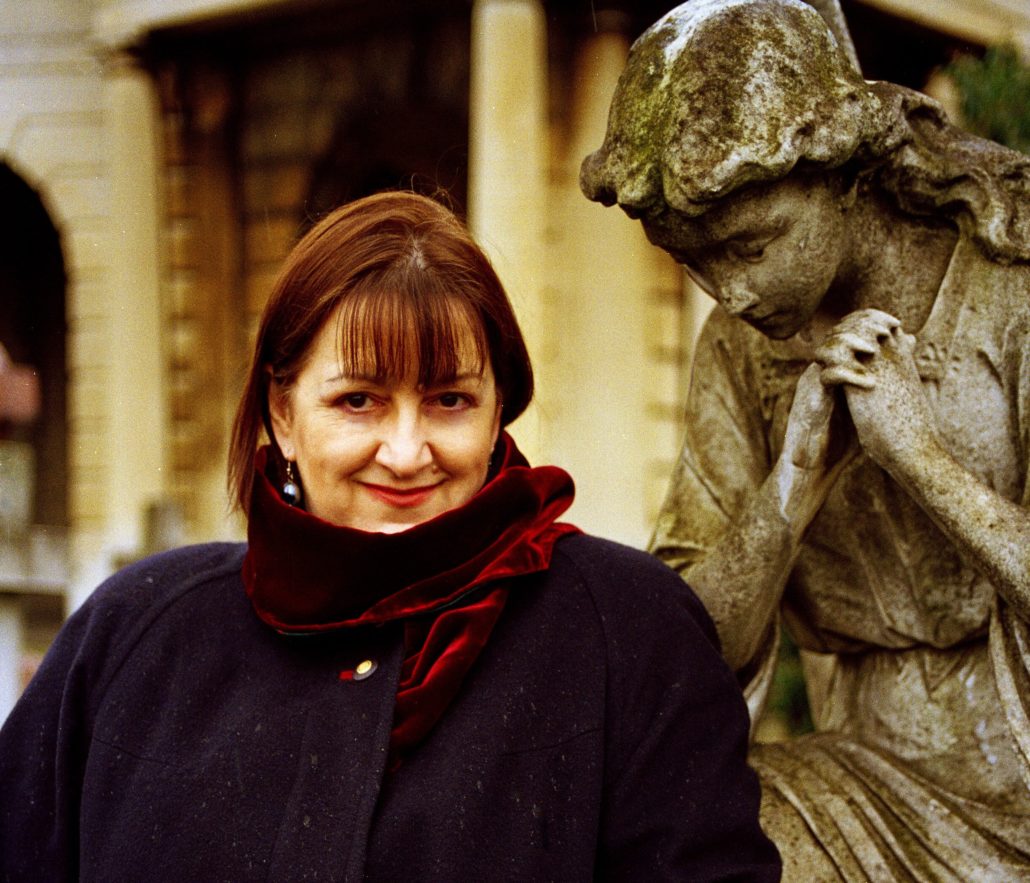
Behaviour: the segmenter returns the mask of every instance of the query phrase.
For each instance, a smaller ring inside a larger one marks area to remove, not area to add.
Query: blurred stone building
[[[143,553],[177,543],[242,536],[242,524],[227,512],[224,451],[255,324],[281,259],[310,222],[341,201],[390,186],[447,192],[493,258],[520,315],[538,373],[538,402],[513,430],[531,460],[566,466],[577,478],[578,500],[569,518],[592,532],[643,546],[677,450],[692,340],[708,308],[669,259],[648,245],[636,223],[584,200],[576,187],[580,160],[600,144],[610,97],[632,39],[675,3],[666,0],[0,0],[0,341],[14,366],[33,369],[39,380],[39,409],[32,419],[0,419],[0,719],[63,616],[113,569]],[[1030,14],[1023,0],[844,0],[865,74],[921,88],[954,51],[1008,41],[1030,47]]]

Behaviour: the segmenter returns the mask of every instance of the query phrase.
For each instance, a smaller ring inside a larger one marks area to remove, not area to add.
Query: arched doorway
[[[0,341],[12,362],[33,368],[39,378],[40,409],[36,418],[29,423],[0,418],[0,439],[28,442],[34,453],[34,492],[30,504],[29,522],[35,524],[61,526],[68,524],[68,469],[67,465],[65,268],[59,235],[39,195],[7,164],[0,161],[0,290]]]
[[[0,722],[4,718],[39,663],[63,620],[65,577],[64,527],[68,524],[68,468],[67,464],[65,270],[59,235],[39,195],[7,164],[0,161],[0,336],[3,353],[4,396],[0,402],[0,516]]]

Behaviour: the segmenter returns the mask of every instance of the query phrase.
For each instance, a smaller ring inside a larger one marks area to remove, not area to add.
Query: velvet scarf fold
[[[557,466],[530,468],[510,437],[503,433],[493,455],[498,464],[481,490],[468,503],[400,533],[382,534],[333,525],[283,502],[275,485],[274,467],[267,446],[257,453],[257,472],[248,523],[248,548],[242,571],[245,588],[259,618],[283,633],[316,633],[394,622],[403,623],[405,647],[390,746],[393,767],[425,737],[457,693],[467,673],[485,645],[503,609],[509,591],[519,583],[511,578],[547,569],[556,540],[579,529],[555,521],[571,504],[574,493],[571,477]]]

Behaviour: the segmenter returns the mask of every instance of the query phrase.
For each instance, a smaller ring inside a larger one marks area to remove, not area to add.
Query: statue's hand
[[[915,338],[902,330],[899,320],[881,310],[867,309],[854,312],[839,322],[817,350],[816,356],[822,367],[821,382],[828,387],[842,386],[862,449],[876,462],[890,472],[904,471],[911,457],[918,457],[939,442],[936,420],[924,391],[914,360]]]
[[[799,378],[786,426],[782,451],[771,476],[781,517],[796,528],[798,538],[821,507],[841,471],[859,450],[854,431],[848,423],[846,408],[837,403],[834,391],[824,386],[820,378],[820,365],[812,363]]]
[[[785,432],[782,455],[795,468],[822,472],[853,455],[857,449],[848,452],[849,440],[853,443],[854,435],[842,417],[840,408],[836,408],[835,395],[821,380],[821,366],[813,362],[803,373],[798,381]]]

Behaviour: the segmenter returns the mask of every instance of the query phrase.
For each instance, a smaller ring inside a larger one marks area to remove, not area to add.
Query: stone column
[[[143,515],[148,505],[162,494],[166,423],[163,394],[159,251],[159,119],[155,90],[149,76],[124,54],[113,61],[106,85],[111,167],[111,414],[110,435],[112,456],[117,456],[117,466],[110,472],[109,538],[136,548],[142,540]]]
[[[535,368],[544,369],[545,332],[542,286],[543,238],[547,214],[546,23],[540,0],[475,0],[472,13],[470,110],[469,219],[472,232],[491,258],[515,307]],[[547,388],[540,388],[537,405],[519,422],[515,433],[530,462],[541,462],[545,444],[540,411],[546,408]]]
[[[135,554],[143,540],[143,520],[146,507],[162,495],[166,420],[162,382],[163,354],[160,313],[158,148],[159,136],[156,96],[150,78],[127,53],[118,52],[108,59],[104,84],[105,122],[110,179],[107,292],[104,320],[108,335],[103,369],[107,396],[104,425],[100,434],[104,470],[99,492],[104,507],[99,535],[88,539],[89,555],[76,576],[71,601],[73,607],[122,556]]]
[[[652,529],[654,501],[653,485],[664,485],[666,471],[655,477],[656,463],[672,458],[678,442],[675,419],[669,420],[666,411],[680,401],[681,274],[672,259],[649,243],[639,224],[622,213],[588,201],[578,189],[578,172],[583,159],[602,144],[612,94],[627,57],[629,43],[623,14],[611,11],[596,14],[597,31],[584,37],[575,56],[570,130],[560,169],[560,222],[551,256],[555,277],[563,281],[553,309],[563,337],[554,373],[560,376],[560,426],[555,439],[556,460],[571,471],[577,482],[577,500],[570,519],[590,531],[641,547]]]

